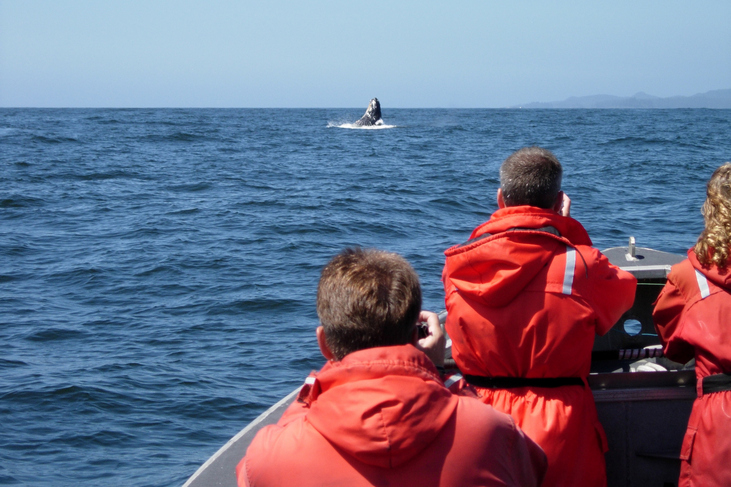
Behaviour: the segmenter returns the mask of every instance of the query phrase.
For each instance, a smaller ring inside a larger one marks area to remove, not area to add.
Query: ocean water
[[[314,302],[319,271],[329,258],[346,246],[376,247],[399,252],[414,264],[424,287],[424,308],[438,311],[444,307],[440,278],[444,249],[463,240],[496,209],[499,164],[514,150],[530,144],[552,149],[564,166],[564,189],[572,199],[572,215],[583,223],[599,249],[624,245],[632,234],[639,245],[683,254],[702,229],[701,209],[707,180],[718,165],[731,159],[731,110],[414,110],[382,108],[387,130],[352,130],[344,128],[362,115],[362,109],[267,110],[263,109],[0,109],[0,484],[36,486],[79,485],[179,486],[235,433],[323,364],[313,332],[317,324]]]

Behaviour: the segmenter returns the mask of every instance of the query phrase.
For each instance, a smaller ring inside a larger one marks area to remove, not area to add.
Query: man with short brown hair
[[[570,217],[570,199],[561,190],[562,168],[556,157],[545,148],[529,147],[515,152],[504,161],[500,170],[500,187],[497,192],[498,209],[488,221],[475,229],[467,242],[447,249],[443,277],[448,315],[445,327],[452,341],[452,355],[467,381],[474,386],[483,402],[511,415],[523,430],[545,450],[549,464],[544,486],[593,487],[606,485],[605,460],[606,440],[586,378],[589,374],[594,336],[605,334],[633,303],[636,281],[632,275],[615,267],[595,248],[582,224]]]
[[[358,249],[347,249],[338,255],[323,269],[317,292],[317,312],[322,326],[318,328],[318,336],[327,337],[326,345],[336,360],[340,360],[348,354],[362,349],[410,343],[413,337],[415,328],[421,309],[421,290],[418,277],[409,264],[397,254],[377,251],[366,251]]]
[[[239,486],[456,486],[540,486],[546,467],[545,456],[539,447],[518,429],[511,418],[473,398],[454,396],[444,385],[433,361],[442,366],[445,339],[436,314],[421,311],[421,292],[417,275],[405,259],[395,254],[374,250],[349,249],[333,258],[323,270],[318,289],[317,308],[322,325],[317,330],[318,343],[323,354],[329,361],[319,372],[309,377],[298,398],[276,425],[266,427],[258,433],[236,470]],[[417,320],[426,321],[428,328],[427,337],[419,338]]]
[[[509,156],[503,163],[500,169],[500,178],[501,186],[498,191],[498,198],[502,198],[504,206],[529,206],[547,209],[553,208],[557,213],[562,208],[554,206],[558,203],[563,204],[564,198],[561,193],[562,167],[558,160],[552,152],[539,147],[528,147],[519,150]],[[570,213],[567,208],[564,217]]]

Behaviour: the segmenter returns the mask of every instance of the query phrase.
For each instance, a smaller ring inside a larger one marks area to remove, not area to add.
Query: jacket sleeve
[[[597,249],[589,248],[589,254],[585,260],[592,263],[587,270],[588,283],[586,291],[596,316],[596,334],[605,335],[619,319],[625,311],[631,308],[634,302],[637,280],[633,275],[616,267]]]
[[[679,327],[686,303],[685,297],[675,283],[673,273],[671,273],[663,289],[655,302],[653,316],[655,327],[664,347],[664,354],[670,359],[679,363],[685,363],[694,358],[695,353],[694,348],[680,337],[680,331]]]

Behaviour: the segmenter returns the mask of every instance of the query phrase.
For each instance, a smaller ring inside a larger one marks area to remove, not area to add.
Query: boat
[[[596,337],[592,357],[592,368],[588,381],[594,395],[599,417],[607,434],[609,450],[606,455],[608,487],[673,487],[677,485],[680,468],[679,454],[689,415],[696,395],[693,363],[685,365],[672,362],[662,356],[659,340],[652,321],[653,304],[666,280],[672,265],[684,260],[684,256],[636,246],[634,237],[630,237],[628,245],[604,250],[604,255],[615,265],[633,274],[639,280],[634,303],[605,336]],[[250,423],[223,446],[190,477],[183,487],[236,487],[235,467],[245,454],[249,444],[262,427],[275,423],[297,396],[297,388]],[[455,367],[448,348],[446,367]],[[446,310],[439,314],[442,325],[446,317]]]

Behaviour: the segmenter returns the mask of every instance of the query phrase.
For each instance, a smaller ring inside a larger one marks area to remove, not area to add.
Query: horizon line
[[[206,110],[286,110],[362,110],[362,107],[276,107],[239,106],[157,106],[0,106],[0,109],[36,109],[43,110],[66,109],[72,110],[74,109],[83,110],[87,109],[112,110],[176,109],[187,110],[195,109]],[[560,108],[546,107],[528,107],[518,106],[496,107],[453,107],[445,106],[423,107],[409,107],[389,107],[385,110],[509,110],[731,110],[731,108],[697,107],[692,108],[686,107],[664,108],[646,107],[564,107]],[[559,102],[530,102],[530,104],[537,103],[547,104]]]

